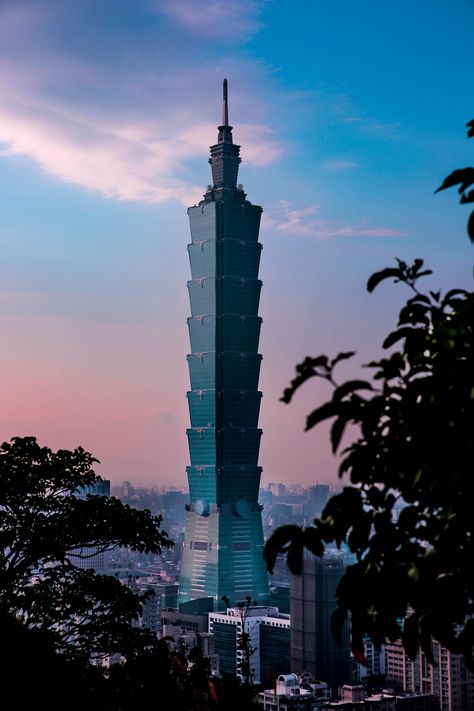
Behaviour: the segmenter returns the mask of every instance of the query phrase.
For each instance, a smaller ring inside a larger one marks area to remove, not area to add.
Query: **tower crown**
[[[227,79],[223,80],[222,115],[221,124],[218,128],[218,133],[217,144],[211,146],[211,156],[209,160],[212,169],[213,185],[214,189],[228,188],[233,189],[237,188],[238,169],[241,161],[240,154],[240,146],[233,144],[232,129],[228,121],[228,86]]]

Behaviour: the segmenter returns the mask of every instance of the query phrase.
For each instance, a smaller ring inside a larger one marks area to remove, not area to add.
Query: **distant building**
[[[343,684],[339,689],[339,700],[344,701],[359,702],[364,701],[367,695],[365,688],[362,684]]]
[[[317,484],[309,488],[308,493],[309,502],[312,510],[311,513],[313,517],[320,517],[324,508],[325,507],[330,495],[329,489],[329,485],[325,484]]]
[[[359,684],[348,684],[342,686],[339,690],[339,697],[337,701],[330,701],[324,708],[328,710],[341,711],[436,711],[436,707],[432,705],[431,699],[428,695],[412,694],[398,694],[384,690],[379,693],[367,694],[365,687]]]
[[[178,634],[202,634],[208,632],[208,615],[206,612],[200,613],[184,612],[177,610],[163,610],[161,612],[161,621],[162,637],[170,636],[174,637]]]
[[[258,694],[256,703],[266,711],[318,711],[327,708],[326,702],[331,698],[331,691],[328,684],[319,681],[315,682],[310,674],[306,673],[300,675],[291,673],[278,675],[273,689],[266,689]]]
[[[80,499],[86,499],[88,495],[95,496],[103,496],[110,497],[110,480],[100,480],[91,485],[85,486],[79,488],[76,493],[76,497]]]
[[[291,621],[291,669],[308,671],[313,677],[327,682],[335,693],[338,687],[352,679],[352,664],[349,649],[349,630],[347,624],[343,632],[343,646],[339,646],[332,635],[330,627],[331,614],[336,608],[336,588],[345,568],[342,555],[327,553],[322,559],[307,552],[304,557],[302,575],[291,575],[290,607]]]
[[[220,673],[218,656],[214,653],[214,639],[213,635],[205,632],[203,633],[179,633],[175,632],[172,636],[171,646],[177,649],[184,648],[188,651],[199,649],[205,657],[209,659],[211,673],[216,675]]]
[[[258,651],[260,659],[260,683],[266,686],[273,685],[277,677],[280,672],[286,673],[291,670],[290,655],[290,621],[281,617],[276,618],[271,616],[261,620],[259,627],[259,646]]]
[[[424,653],[418,652],[414,660],[410,660],[403,647],[401,641],[386,644],[387,660],[387,682],[392,682],[399,685],[403,690],[431,695],[435,700],[439,711],[474,711],[474,674],[467,669],[463,660],[462,656],[453,654],[437,642],[432,642],[432,649],[435,665],[429,663]]]
[[[270,585],[270,605],[278,608],[281,613],[290,614],[290,584],[288,579],[288,583],[275,583]]]
[[[364,638],[365,650],[365,656],[367,660],[367,665],[359,665],[359,679],[364,680],[384,677],[386,673],[386,659],[387,655],[385,645],[381,645],[378,649],[369,637]]]
[[[161,615],[162,597],[157,587],[152,584],[145,584],[140,587],[140,593],[149,593],[145,599],[144,598],[141,619],[141,626],[147,628],[152,631],[158,633],[161,631]]]
[[[397,711],[395,695],[391,694],[380,693],[365,697],[365,699],[359,701],[343,700],[329,702],[326,708],[336,711]]]
[[[288,615],[279,614],[278,608],[267,606],[250,607],[248,611],[240,608],[229,608],[226,612],[218,613],[212,611],[209,615],[209,632],[214,635],[215,645],[215,652],[219,658],[219,664],[220,672],[238,675],[242,652],[239,648],[239,641],[243,631],[250,635],[250,646],[255,650],[251,658],[251,663],[254,681],[265,684],[273,684],[280,670],[289,669],[290,647],[290,620]]]
[[[178,585],[174,583],[170,583],[154,582],[156,583],[144,582],[145,589],[150,587],[160,599],[160,610],[171,609],[177,609]]]
[[[285,495],[286,491],[286,487],[284,483],[276,483],[270,482],[268,485],[267,490],[274,496],[280,497]]]
[[[185,612],[177,610],[162,610],[161,615],[161,627],[160,638],[166,637],[171,639],[171,645],[175,648],[186,647],[188,651],[196,648],[200,649],[203,655],[209,658],[212,672],[216,674],[219,673],[219,667],[218,658],[214,650],[214,636],[208,632],[208,613],[201,613]]]
[[[83,569],[91,569],[100,574],[106,574],[108,571],[108,557],[107,552],[103,551],[96,547],[86,546],[88,547],[77,548],[72,551],[70,555],[72,563],[77,567]],[[89,496],[101,496],[110,497],[110,480],[100,480],[91,485],[80,487],[76,492],[75,496],[79,499],[85,499]]]

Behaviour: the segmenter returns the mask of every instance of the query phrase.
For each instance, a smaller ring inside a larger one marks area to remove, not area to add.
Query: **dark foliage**
[[[235,678],[212,678],[208,659],[197,650],[174,649],[167,640],[159,640],[151,631],[131,626],[140,614],[142,599],[114,577],[77,567],[73,562],[97,552],[125,546],[137,551],[157,553],[173,544],[161,528],[161,519],[146,511],[138,511],[111,497],[93,496],[83,499],[77,497],[77,490],[101,480],[93,471],[94,458],[82,449],[55,452],[39,445],[34,437],[16,438],[0,446],[0,626],[2,646],[4,693],[13,692],[18,708],[43,705],[52,710],[65,708],[113,711],[139,711],[143,709],[197,711],[240,710],[254,709],[251,692]],[[100,662],[111,654],[117,654],[121,661],[105,668]]]
[[[337,452],[347,424],[355,426],[358,436],[343,452],[338,474],[351,480],[339,495],[332,497],[314,526],[303,530],[293,525],[279,528],[266,544],[265,555],[270,571],[279,553],[286,553],[290,570],[300,574],[304,547],[321,556],[327,543],[347,544],[357,560],[348,566],[337,590],[338,608],[332,619],[332,631],[339,640],[343,622],[350,612],[353,653],[364,662],[363,634],[368,633],[376,644],[402,637],[407,652],[413,657],[421,646],[430,659],[432,637],[454,652],[464,654],[468,666],[474,670],[474,587],[471,564],[474,558],[473,475],[474,373],[473,340],[474,293],[455,288],[445,293],[419,291],[418,279],[431,271],[423,269],[423,260],[417,259],[412,266],[398,259],[397,265],[372,275],[366,288],[372,292],[384,279],[393,279],[408,286],[413,293],[401,311],[396,329],[386,337],[382,347],[393,349],[386,357],[366,365],[374,372],[370,380],[355,380],[338,385],[333,372],[338,361],[354,354],[345,353],[330,361],[326,356],[308,358],[296,368],[297,374],[281,400],[290,402],[296,390],[311,377],[323,377],[334,386],[332,399],[308,415],[306,429],[332,417],[331,440],[333,452]],[[474,181],[474,168],[453,172],[439,189],[461,184],[462,202],[471,202],[473,193],[464,193]],[[471,215],[469,233],[473,240]]]
[[[121,546],[128,546],[133,550],[157,553],[172,543],[160,526],[162,519],[151,515],[149,511],[136,511],[113,497],[91,496],[83,500],[77,497],[78,488],[91,485],[100,480],[92,468],[95,461],[91,455],[80,448],[72,452],[64,450],[56,452],[39,445],[34,437],[13,439],[0,445],[0,609],[22,621],[28,628],[40,631],[66,659],[87,663],[92,655],[96,658],[116,652],[131,657],[150,643],[150,634],[131,628],[131,622],[138,617],[141,607],[140,599],[113,577],[100,575],[91,570],[75,567],[74,561],[91,555],[91,551],[106,551]]]

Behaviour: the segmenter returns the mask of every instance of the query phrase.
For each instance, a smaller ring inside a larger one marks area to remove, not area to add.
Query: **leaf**
[[[336,364],[342,360],[348,359],[354,356],[356,352],[340,352],[331,362],[331,367],[333,368]]]
[[[305,431],[307,431],[313,427],[320,422],[325,420],[336,415],[338,411],[338,404],[332,401],[325,404],[318,408],[308,415],[306,423]]]
[[[410,299],[407,303],[414,303],[412,304],[422,303],[430,305],[430,301],[429,297],[424,294],[416,294],[415,296]]]
[[[468,235],[470,239],[471,242],[474,242],[474,210],[470,215],[467,226]]]
[[[333,455],[337,450],[343,435],[348,420],[342,416],[336,419],[331,429],[330,435]]]
[[[443,303],[447,303],[454,296],[462,295],[467,297],[469,293],[464,289],[450,289],[446,294],[444,298]]]
[[[278,554],[286,551],[294,538],[301,534],[301,530],[298,526],[292,525],[284,525],[275,530],[267,541],[264,548],[264,558],[267,565],[267,569],[270,573],[273,572],[274,567]]]
[[[314,527],[306,527],[303,531],[303,545],[310,551],[315,555],[321,557],[324,553],[324,545],[322,541],[319,529]]]
[[[472,190],[467,193],[462,195],[460,199],[460,203],[462,204],[466,204],[474,202],[474,190]]]
[[[400,325],[410,323],[414,325],[422,323],[427,326],[430,322],[427,312],[429,311],[429,306],[422,304],[411,303],[402,308],[400,312],[398,324]]]
[[[434,272],[430,269],[426,269],[426,270],[419,272],[416,273],[415,278],[418,279],[418,278],[423,276],[432,274]]]
[[[299,530],[300,535],[295,538],[292,542],[288,550],[287,557],[287,562],[289,570],[295,575],[301,575],[302,571],[303,563],[303,541],[301,529]]]
[[[367,548],[368,542],[372,527],[372,516],[368,513],[364,513],[354,525],[348,537],[348,543],[350,550],[354,553],[362,553]]]
[[[420,619],[419,629],[420,627],[420,645],[422,650],[425,654],[427,658],[428,663],[434,665],[435,661],[433,656],[432,645],[432,636],[430,627],[429,622],[426,616],[422,616]]]
[[[306,357],[304,361],[296,366],[296,370],[298,373],[302,373],[306,372],[311,369],[321,366],[327,367],[328,363],[328,359],[326,355],[321,355],[314,358]]]
[[[409,657],[413,660],[415,658],[420,646],[419,623],[418,615],[412,614],[410,616],[406,617],[403,623],[402,642]]]
[[[360,380],[351,380],[338,387],[334,392],[333,397],[334,400],[340,400],[347,395],[358,390],[373,390],[372,385],[368,381]]]
[[[470,618],[466,623],[463,630],[458,638],[458,642],[463,653],[466,664],[470,671],[474,673],[474,660],[473,656],[474,648],[473,642],[474,638],[474,619]]]
[[[380,282],[388,278],[393,278],[397,281],[403,279],[403,273],[401,269],[393,268],[386,268],[382,270],[371,275],[367,283],[367,290],[370,294]]]
[[[368,666],[368,661],[365,654],[365,645],[362,637],[357,636],[357,637],[353,634],[351,642],[351,650],[353,655],[357,662],[363,666]]]
[[[420,332],[420,330],[415,328],[406,327],[402,327],[391,333],[386,338],[383,343],[383,348],[386,349],[390,347],[403,338],[407,338],[415,334]]]
[[[459,193],[461,193],[473,184],[474,184],[474,168],[470,167],[467,167],[463,169],[457,169],[447,176],[440,187],[435,190],[435,193],[460,184]]]
[[[289,387],[285,389],[283,395],[280,400],[287,404],[290,403],[295,391],[310,378],[318,376],[322,377],[326,377],[329,372],[328,359],[326,355],[321,355],[315,358],[306,357],[304,361],[296,366],[297,375],[291,382]],[[317,367],[322,368],[322,372],[318,372]]]

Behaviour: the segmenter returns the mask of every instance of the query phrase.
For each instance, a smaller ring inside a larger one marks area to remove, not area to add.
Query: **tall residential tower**
[[[257,465],[261,432],[258,421],[261,393],[257,390],[261,358],[258,349],[261,318],[257,315],[261,285],[258,276],[261,247],[258,238],[262,208],[247,201],[242,186],[237,184],[241,147],[233,144],[232,129],[228,122],[227,81],[224,80],[222,114],[217,143],[211,147],[212,182],[199,205],[188,209],[192,240],[188,247],[192,277],[188,284],[191,312],[188,322],[192,350],[188,358],[191,386],[188,393],[191,427],[187,430],[191,464],[187,469],[190,493],[186,525],[179,598],[180,603],[204,597],[214,597],[216,610],[223,606],[222,597],[227,596],[232,606],[250,596],[258,604],[268,603],[268,581],[263,559],[263,532],[258,498],[261,468]]]

